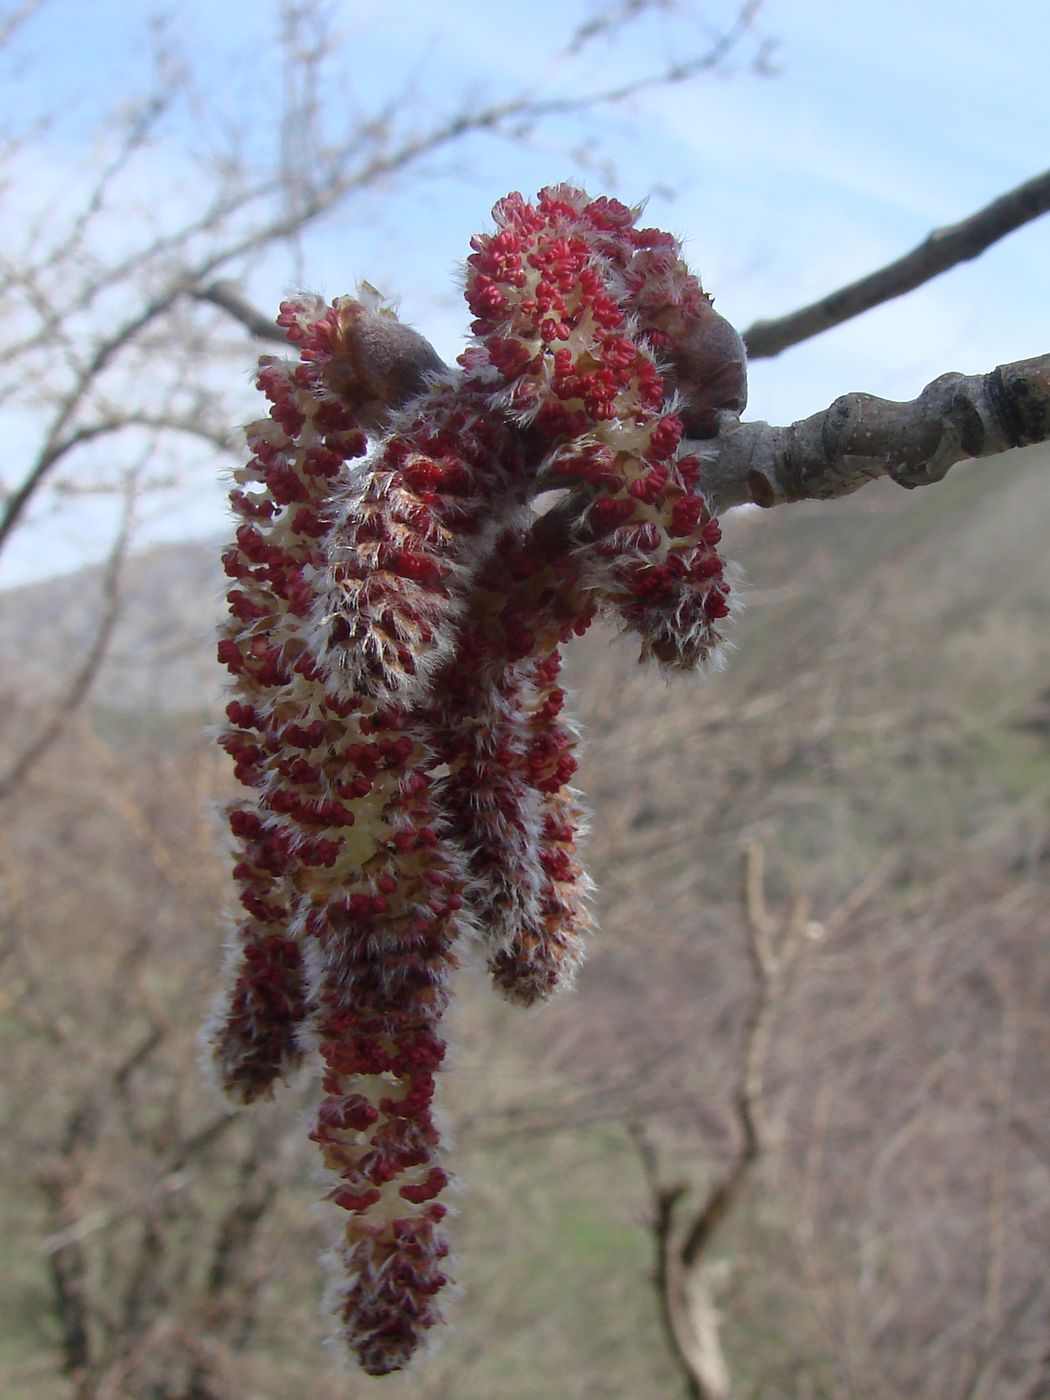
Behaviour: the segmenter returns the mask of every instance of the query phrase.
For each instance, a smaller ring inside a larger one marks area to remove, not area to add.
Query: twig
[[[770,357],[918,287],[960,263],[974,258],[1006,235],[1050,210],[1050,169],[1002,195],[977,212],[955,224],[932,231],[924,241],[908,253],[880,269],[792,313],[779,318],[757,321],[742,335],[751,359]]]
[[[679,1201],[687,1193],[687,1187],[681,1184],[666,1186],[661,1184],[658,1157],[654,1145],[642,1122],[634,1122],[628,1130],[637,1148],[643,1173],[653,1208],[651,1224],[654,1246],[654,1265],[652,1280],[656,1293],[661,1321],[669,1346],[679,1360],[687,1400],[706,1400],[693,1366],[682,1348],[681,1333],[673,1300],[672,1271],[673,1248],[672,1239],[675,1211]]]
[[[0,48],[4,47],[10,40],[18,28],[25,23],[42,4],[42,0],[23,0],[22,4],[0,19]]]
[[[39,1250],[43,1255],[52,1255],[118,1223],[130,1215],[148,1209],[161,1195],[178,1193],[188,1185],[193,1175],[192,1170],[171,1171],[132,1197],[109,1209],[100,1209],[74,1219],[70,1223],[46,1236],[40,1241]]]
[[[69,1239],[48,1254],[48,1265],[55,1316],[59,1322],[61,1367],[74,1389],[76,1400],[89,1400],[94,1393],[91,1384],[93,1302],[89,1280],[88,1261],[77,1239]],[[83,1181],[85,1160],[98,1139],[101,1117],[97,1102],[89,1098],[73,1107],[66,1118],[53,1165],[38,1174],[37,1183],[45,1198],[51,1220],[63,1231],[74,1218],[76,1189]]]
[[[682,1234],[675,1230],[675,1215],[687,1188],[660,1185],[655,1147],[639,1125],[632,1130],[653,1203],[653,1228],[657,1259],[654,1282],[661,1291],[660,1306],[672,1347],[684,1375],[688,1400],[728,1400],[729,1378],[720,1343],[717,1315],[703,1266],[717,1234],[739,1200],[766,1145],[760,1112],[771,1020],[782,997],[787,976],[804,941],[809,905],[801,895],[793,899],[779,943],[774,946],[773,923],[765,904],[763,847],[754,841],[745,852],[741,878],[748,951],[754,974],[754,990],[744,1029],[742,1057],[734,1099],[739,1132],[738,1146],[728,1167]]]
[[[745,853],[742,869],[743,901],[746,921],[747,947],[754,974],[754,992],[745,1023],[742,1065],[734,1097],[741,1142],[732,1165],[695,1218],[679,1249],[686,1268],[695,1268],[738,1199],[765,1145],[760,1111],[771,1016],[783,992],[784,979],[800,947],[808,913],[808,903],[799,895],[793,902],[779,948],[773,946],[771,920],[765,907],[764,850],[759,842],[751,842]]]
[[[191,292],[195,300],[212,304],[221,309],[247,329],[250,334],[256,338],[285,345],[287,341],[283,331],[278,328],[273,319],[252,306],[241,294],[233,283],[227,280],[217,280]]]
[[[102,607],[90,646],[66,687],[65,692],[50,718],[0,779],[0,802],[14,793],[32,770],[64,733],[75,714],[85,701],[104,661],[121,611],[122,599],[120,584],[133,522],[133,512],[136,495],[135,475],[131,474],[126,485],[121,522],[102,575]]]

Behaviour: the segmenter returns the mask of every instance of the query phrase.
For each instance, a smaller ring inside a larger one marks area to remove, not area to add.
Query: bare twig
[[[683,1231],[676,1220],[688,1188],[661,1185],[655,1145],[638,1124],[632,1130],[653,1204],[652,1226],[656,1256],[654,1282],[660,1293],[660,1308],[672,1349],[681,1368],[688,1400],[729,1400],[730,1380],[721,1346],[718,1319],[705,1269],[713,1242],[741,1196],[766,1145],[761,1116],[767,1049],[772,1020],[808,926],[808,902],[799,895],[794,899],[779,937],[765,903],[764,850],[756,841],[746,849],[742,870],[742,899],[754,990],[746,1018],[734,1106],[740,1136],[731,1162]]]
[[[247,182],[230,193],[220,191],[203,218],[172,235],[156,239],[91,279],[63,304],[63,315],[90,302],[103,289],[145,276],[151,267],[161,278],[150,278],[151,292],[121,325],[100,337],[60,398],[39,450],[5,500],[0,519],[1,549],[70,451],[98,434],[77,424],[78,416],[103,375],[185,299],[210,302],[261,338],[275,340],[274,330],[216,275],[239,260],[297,236],[354,195],[370,189],[475,133],[488,133],[516,139],[547,119],[622,102],[648,89],[681,83],[704,71],[716,70],[751,28],[758,5],[750,0],[740,8],[732,24],[702,52],[627,83],[563,97],[541,98],[532,84],[502,102],[465,104],[421,130],[391,141],[388,121],[366,121],[347,143],[329,151],[308,182],[297,179],[293,192],[282,174],[276,180]],[[49,303],[38,308],[42,330],[16,346],[19,352],[53,345],[57,312]],[[246,229],[235,222],[261,199],[283,194],[275,211],[260,216]],[[204,256],[192,255],[191,246],[200,232],[219,236]],[[89,201],[84,228],[99,210]]]
[[[770,357],[918,287],[960,263],[976,257],[1000,239],[1050,210],[1050,169],[1006,193],[972,215],[955,224],[935,230],[919,245],[888,265],[786,316],[756,322],[742,334],[750,359]]]
[[[63,694],[51,716],[0,779],[0,801],[10,796],[64,733],[73,717],[85,701],[104,661],[120,614],[122,600],[120,584],[133,522],[136,483],[133,475],[126,481],[121,521],[102,575],[102,605],[96,621],[90,646],[67,683]]]
[[[195,299],[213,304],[242,325],[255,338],[285,345],[287,341],[283,332],[275,323],[272,317],[267,316],[249,303],[233,283],[227,280],[218,280],[191,292]]]
[[[808,915],[808,903],[800,895],[794,900],[778,948],[773,944],[773,923],[765,907],[764,850],[759,842],[752,842],[745,852],[742,873],[748,951],[754,975],[754,992],[745,1023],[741,1070],[734,1097],[737,1120],[740,1128],[740,1142],[734,1162],[694,1219],[679,1249],[687,1269],[696,1266],[735,1204],[764,1146],[764,1136],[760,1115],[771,1016],[783,992],[785,978],[799,950]]]
[[[60,1331],[59,1349],[63,1373],[68,1377],[78,1400],[89,1400],[93,1393],[90,1374],[92,1356],[91,1329],[95,1314],[87,1258],[78,1240],[68,1239],[48,1255],[48,1268],[55,1311]],[[85,1161],[99,1134],[101,1117],[97,1102],[91,1097],[72,1108],[65,1120],[53,1163],[38,1174],[37,1183],[45,1198],[51,1221],[60,1231],[70,1224],[76,1213],[75,1198],[85,1167]]]
[[[0,48],[6,45],[18,29],[41,7],[43,0],[22,0],[22,3],[18,5],[7,14],[0,17]]]
[[[52,1255],[119,1223],[129,1215],[149,1208],[161,1196],[182,1191],[191,1180],[191,1174],[187,1169],[167,1174],[158,1181],[153,1182],[135,1196],[109,1209],[101,1209],[79,1217],[40,1240],[39,1250],[45,1255]]]
[[[676,1296],[681,1286],[680,1270],[676,1270],[673,1237],[676,1208],[689,1189],[683,1184],[667,1185],[661,1184],[659,1159],[655,1145],[641,1122],[634,1122],[629,1131],[638,1151],[643,1173],[652,1204],[651,1228],[654,1246],[654,1265],[652,1280],[656,1292],[661,1322],[670,1348],[679,1360],[686,1400],[710,1400],[712,1388],[702,1389],[696,1360],[683,1349],[683,1335],[692,1330],[683,1327],[680,1308]]]

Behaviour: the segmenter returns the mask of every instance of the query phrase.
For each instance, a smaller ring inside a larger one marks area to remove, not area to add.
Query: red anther
[[[357,1194],[347,1189],[339,1189],[330,1193],[328,1198],[340,1207],[348,1211],[357,1212],[363,1212],[381,1199],[381,1191],[373,1188]]]
[[[634,514],[635,506],[632,500],[622,497],[600,497],[589,509],[586,517],[588,525],[596,537],[602,537],[620,527]]]
[[[673,537],[684,537],[693,533],[706,510],[706,505],[703,499],[697,496],[686,496],[677,501],[672,509],[669,525],[669,534]]]
[[[240,809],[235,809],[229,813],[229,825],[234,835],[243,838],[251,838],[259,835],[263,828],[260,818],[254,813]]]
[[[377,1108],[361,1094],[353,1094],[343,1097],[329,1097],[322,1104],[318,1112],[318,1123],[321,1128],[328,1127],[343,1131],[349,1130],[363,1131],[375,1123],[380,1115]]]
[[[217,652],[217,657],[220,663],[224,665],[233,673],[237,674],[244,670],[244,659],[236,642],[231,639],[223,639],[218,643]]]
[[[683,433],[683,426],[680,418],[672,414],[660,420],[653,428],[650,435],[649,456],[656,460],[663,460],[671,456],[681,440]]]
[[[689,567],[689,572],[692,577],[698,579],[708,579],[720,577],[724,570],[724,563],[717,554],[701,554],[695,557]]]
[[[311,509],[303,508],[297,512],[291,523],[292,529],[297,533],[312,538],[322,538],[327,532],[327,527]]]
[[[432,1168],[423,1182],[413,1185],[405,1185],[400,1188],[399,1193],[403,1198],[414,1204],[422,1204],[432,1199],[440,1193],[448,1183],[448,1174],[442,1168]]]
[[[727,591],[723,592],[721,588],[715,587],[708,593],[704,603],[704,609],[706,616],[714,621],[729,615],[730,610],[727,598]]]

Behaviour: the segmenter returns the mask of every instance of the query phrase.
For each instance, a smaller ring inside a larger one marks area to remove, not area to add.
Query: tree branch
[[[417,137],[407,139],[391,151],[375,150],[358,168],[346,171],[344,162],[332,162],[329,179],[316,187],[311,197],[292,213],[281,213],[212,252],[192,267],[178,269],[163,287],[115,331],[100,341],[59,406],[45,442],[20,486],[7,497],[0,520],[0,548],[16,528],[32,500],[68,448],[68,431],[89,391],[115,358],[145,330],[185,297],[214,303],[258,335],[264,321],[237,295],[231,300],[229,283],[211,281],[217,272],[238,258],[304,230],[353,192],[368,188],[473,132],[500,132],[508,122],[531,123],[552,116],[618,102],[661,83],[679,83],[705,69],[715,67],[749,27],[757,6],[745,3],[729,33],[718,40],[706,54],[630,84],[578,97],[538,100],[528,90],[505,102],[462,111]],[[267,324],[266,339],[274,339],[273,329]],[[71,437],[81,439],[77,429]]]
[[[825,410],[784,428],[723,415],[718,436],[702,441],[704,490],[719,512],[747,503],[767,507],[809,499],[829,499],[850,494],[877,477],[887,476],[908,489],[940,481],[956,463],[1050,440],[1050,354],[999,366],[987,375],[944,374],[927,386],[914,401],[895,402],[859,392],[841,396]],[[388,383],[387,408],[392,410],[405,402],[404,384],[419,382],[411,371],[416,362],[439,366],[441,362],[425,340],[412,331],[403,344],[387,346],[383,383]],[[544,548],[561,548],[573,532],[591,497],[583,490],[570,493],[544,515],[534,529]],[[197,295],[220,306],[255,334],[274,338],[270,323],[227,283],[215,283]],[[398,374],[398,356],[406,358],[405,374]],[[549,490],[549,483],[538,477],[537,491]]]
[[[243,326],[254,338],[287,345],[287,340],[283,332],[275,323],[272,317],[266,315],[250,304],[240,293],[235,285],[227,280],[218,280],[198,289],[194,289],[191,294],[195,300],[212,304],[224,311]]]
[[[682,1327],[677,1304],[673,1264],[675,1255],[673,1238],[676,1208],[689,1189],[684,1184],[662,1185],[660,1178],[660,1165],[656,1149],[642,1122],[635,1122],[629,1130],[637,1148],[647,1189],[652,1203],[651,1227],[654,1245],[654,1265],[652,1280],[656,1292],[661,1322],[671,1351],[679,1365],[686,1400],[707,1400],[691,1356],[683,1346],[681,1337]]]
[[[915,400],[900,403],[861,393],[844,394],[827,409],[786,427],[725,417],[717,437],[696,444],[703,457],[702,486],[714,509],[720,513],[745,503],[768,507],[810,499],[830,499],[848,495],[878,477],[887,476],[908,489],[940,481],[956,463],[1050,440],[1050,359],[1049,355],[1000,366],[985,376],[943,375],[926,387]],[[592,496],[583,488],[569,494],[537,520],[533,532],[542,549],[556,553],[579,533],[579,521]]]
[[[909,489],[941,480],[958,461],[995,455],[1012,448],[1050,440],[1050,354],[1000,366],[985,376],[943,375],[928,385],[916,399],[902,404],[861,393],[843,395],[826,410],[784,428],[760,422],[727,424],[710,446],[702,480],[718,510],[750,502],[765,507],[808,499],[827,499],[847,495],[879,476],[887,476]]]
[[[24,1],[8,14],[0,17],[0,48],[4,47],[11,39],[14,34],[33,14],[41,5],[44,0],[22,0]]]
[[[765,906],[764,849],[756,841],[746,849],[742,869],[742,900],[754,989],[746,1014],[736,1087],[733,1096],[739,1140],[726,1170],[684,1227],[677,1222],[689,1190],[685,1185],[661,1185],[657,1149],[640,1124],[631,1128],[653,1206],[652,1227],[657,1261],[654,1275],[664,1327],[682,1375],[688,1400],[729,1400],[730,1380],[721,1344],[718,1315],[705,1269],[713,1242],[742,1195],[766,1147],[761,1114],[771,1024],[785,992],[787,977],[803,944],[808,918],[808,902],[797,895],[784,921],[773,921]]]
[[[974,258],[1006,235],[1050,210],[1050,169],[1001,196],[971,216],[955,224],[932,231],[920,245],[888,265],[788,315],[774,319],[757,321],[742,335],[750,359],[771,357],[885,302],[907,293],[962,262]]]
[[[133,475],[127,482],[121,521],[102,575],[102,606],[91,642],[81,662],[72,675],[52,714],[4,774],[0,775],[0,803],[16,791],[31,771],[64,733],[74,715],[86,699],[105,660],[122,607],[121,579],[131,534],[137,481]]]

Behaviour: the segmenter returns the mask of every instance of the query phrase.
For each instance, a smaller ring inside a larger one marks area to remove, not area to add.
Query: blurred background
[[[279,297],[300,285],[333,296],[369,280],[451,361],[468,327],[455,269],[497,197],[566,178],[648,207],[646,222],[675,230],[720,310],[738,326],[786,312],[877,267],[1047,166],[1046,7],[999,5],[548,0],[501,14],[470,0],[438,10],[413,0],[129,4],[0,3],[0,419],[0,648],[0,1045],[2,1056],[0,1391],[12,1400],[341,1400],[399,1387],[341,1372],[322,1347],[318,1254],[328,1235],[305,1130],[309,1085],[239,1115],[215,1100],[196,1068],[196,1032],[215,987],[230,893],[219,810],[233,780],[207,735],[224,703],[212,637],[221,612],[226,476],[240,455],[238,425],[258,413],[250,372]],[[742,612],[727,673],[674,689],[637,667],[632,645],[595,631],[571,655],[600,928],[575,992],[533,1014],[504,1007],[471,968],[461,972],[443,1093],[464,1188],[452,1233],[463,1292],[442,1348],[407,1383],[427,1400],[697,1400],[1046,1400],[1050,1395],[1050,952],[1050,645],[1047,450],[1031,449],[960,468],[930,492],[877,484],[846,500],[730,515],[725,552],[743,567]],[[922,289],[753,368],[750,416],[787,423],[854,389],[907,399],[945,370],[975,372],[1046,351],[1048,231],[1037,221]]]

